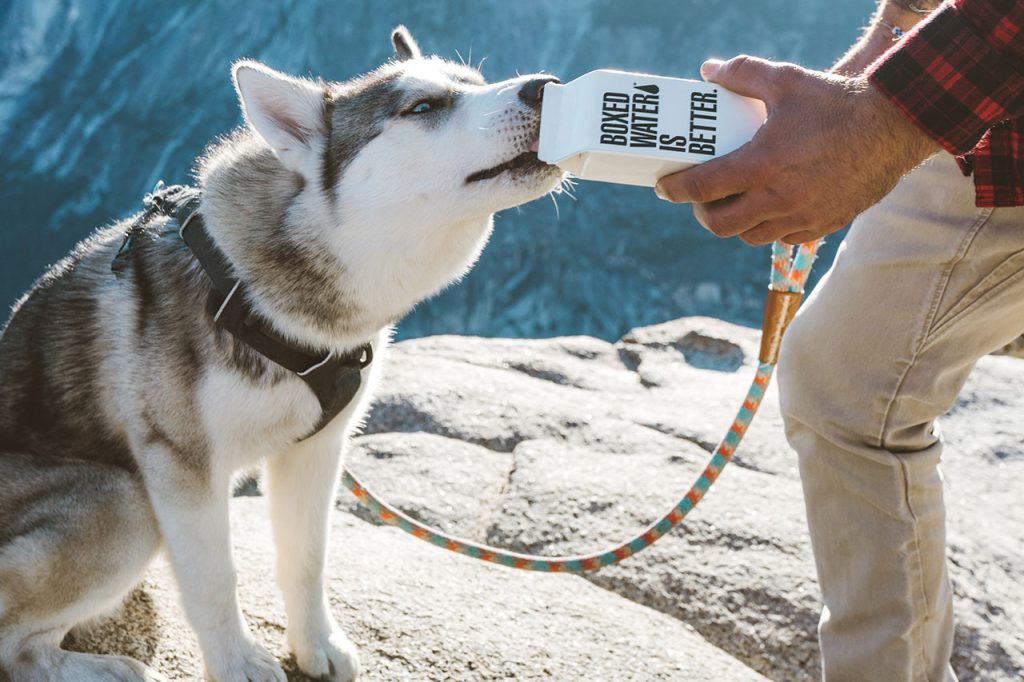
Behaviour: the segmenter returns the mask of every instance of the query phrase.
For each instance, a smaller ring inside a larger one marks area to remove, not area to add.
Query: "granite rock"
[[[819,666],[815,629],[820,607],[795,460],[782,435],[777,396],[771,389],[746,441],[723,476],[682,527],[636,557],[583,578],[518,572],[455,556],[379,525],[344,491],[339,495],[330,560],[330,597],[336,614],[362,652],[366,679],[743,680],[816,680]],[[348,463],[371,488],[413,516],[454,533],[517,550],[553,555],[594,551],[631,536],[672,506],[688,488],[729,424],[754,372],[758,332],[707,318],[688,318],[632,331],[614,344],[587,337],[530,340],[430,337],[395,345],[363,435],[355,439]],[[1024,414],[1024,362],[1012,357],[989,357],[981,360],[953,410],[940,421],[948,442],[945,458],[951,565],[958,625],[954,663],[962,681],[1019,680],[1024,676],[1024,461],[1019,415]],[[192,679],[199,671],[195,642],[182,620],[166,564],[156,565],[121,617],[73,644],[78,648],[136,654],[177,679]],[[273,650],[283,655],[283,617],[272,575],[272,552],[259,498],[234,500],[235,538],[242,601],[251,625]]]
[[[693,628],[673,618],[569,575],[535,574],[475,563],[420,542],[392,528],[374,527],[345,512],[333,517],[327,590],[331,610],[359,647],[363,672],[359,680],[378,682],[465,680],[596,680],[756,682],[765,678],[703,639]],[[173,680],[200,680],[203,673],[195,637],[186,625],[168,564],[159,559],[119,615],[68,639],[70,649],[135,656]],[[306,680],[286,653],[283,606],[274,582],[272,542],[264,499],[245,497],[233,500],[232,511],[235,556],[239,571],[239,597],[246,619],[258,640],[281,659],[289,680]]]

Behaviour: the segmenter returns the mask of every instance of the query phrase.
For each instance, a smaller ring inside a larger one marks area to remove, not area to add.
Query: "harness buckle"
[[[163,180],[158,180],[151,191],[144,196],[143,201],[143,205],[148,208],[155,208],[159,209],[164,200],[163,196],[166,190],[167,189]]]

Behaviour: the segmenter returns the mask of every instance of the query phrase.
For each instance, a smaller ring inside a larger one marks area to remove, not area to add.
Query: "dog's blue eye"
[[[448,105],[447,99],[443,97],[425,97],[417,101],[400,112],[400,116],[433,115],[442,110]]]

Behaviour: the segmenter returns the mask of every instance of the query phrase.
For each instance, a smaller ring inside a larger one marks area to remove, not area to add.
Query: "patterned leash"
[[[517,553],[458,538],[422,524],[377,498],[347,468],[342,474],[342,483],[381,520],[432,544],[466,556],[519,569],[547,572],[583,573],[619,562],[648,547],[675,528],[700,501],[728,463],[742,440],[762,401],[774,370],[783,334],[797,309],[820,241],[801,245],[793,254],[793,248],[780,242],[773,243],[771,281],[766,304],[758,366],[753,382],[741,407],[727,434],[714,451],[707,466],[686,494],[675,506],[638,536],[604,551],[593,554],[563,557],[544,557]]]

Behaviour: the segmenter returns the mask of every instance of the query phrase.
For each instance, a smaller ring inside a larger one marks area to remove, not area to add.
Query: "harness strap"
[[[162,183],[143,200],[148,210],[130,228],[111,268],[119,273],[125,266],[126,256],[133,243],[135,233],[145,228],[154,213],[160,213],[176,221],[180,226],[178,233],[213,285],[205,306],[214,323],[269,360],[293,373],[307,384],[318,400],[323,414],[311,432],[299,440],[305,440],[321,430],[352,402],[361,385],[361,373],[373,360],[372,346],[367,343],[344,355],[318,351],[297,345],[280,337],[270,326],[251,309],[244,283],[234,277],[228,259],[211,237],[200,212],[201,195],[198,189],[179,185],[164,188]]]
[[[305,439],[319,432],[352,401],[361,385],[361,371],[371,363],[373,358],[372,348],[368,343],[348,354],[337,356],[331,353],[313,355],[284,341],[267,326],[254,319],[245,300],[244,284],[236,283],[226,297],[213,289],[207,301],[207,311],[218,325],[260,354],[293,373],[305,382],[317,398],[323,414],[312,431],[300,440]]]

